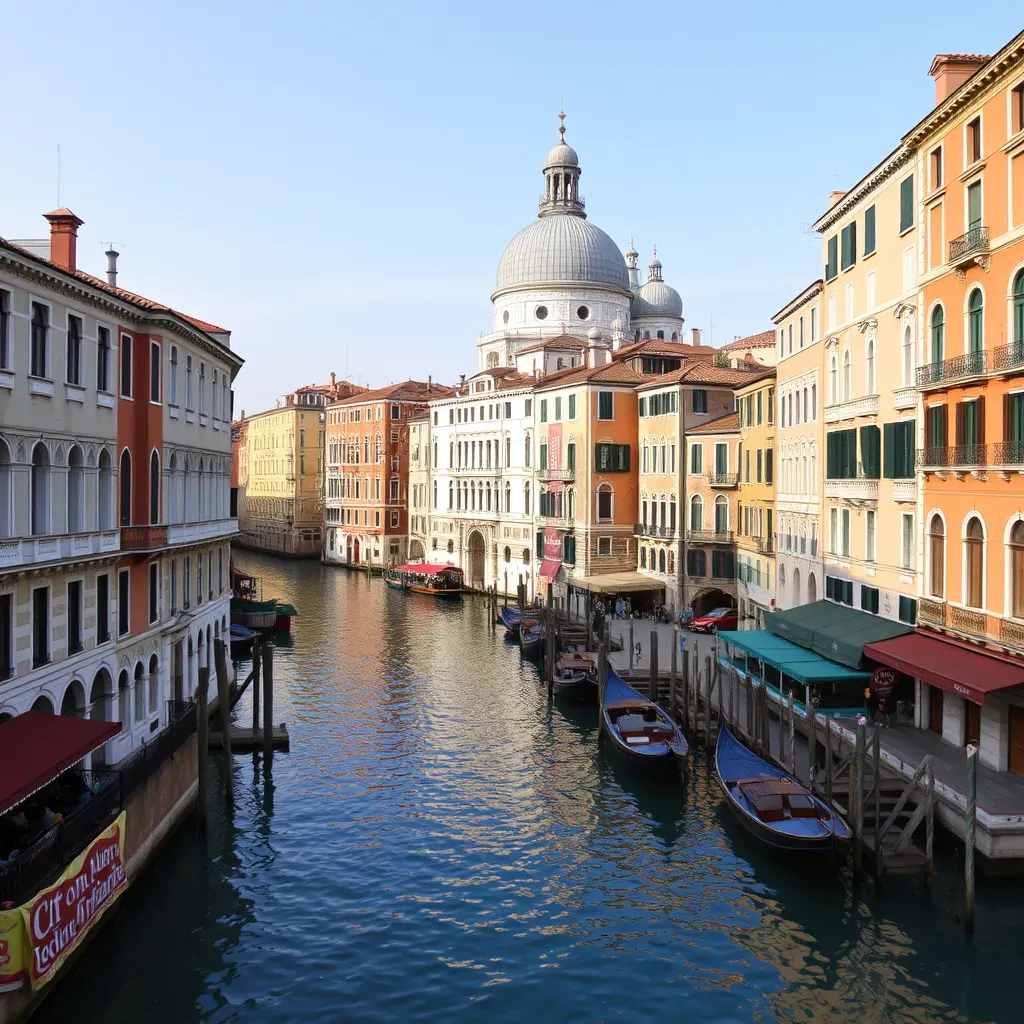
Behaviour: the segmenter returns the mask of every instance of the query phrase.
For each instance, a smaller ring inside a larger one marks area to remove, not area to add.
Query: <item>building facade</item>
[[[716,361],[721,365],[727,365],[733,368],[747,368],[770,367],[776,365],[778,354],[774,331],[770,330],[742,338],[738,336],[718,350]]]
[[[430,515],[431,435],[429,414],[410,420],[408,493],[409,497],[409,534],[407,552],[408,560],[412,562],[426,561],[430,532]]]
[[[820,546],[821,526],[821,481],[824,423],[820,405],[822,357],[820,328],[822,281],[813,282],[773,317],[777,332],[777,389],[776,429],[778,433],[778,459],[776,489],[776,603],[780,611],[819,599],[823,577]]]

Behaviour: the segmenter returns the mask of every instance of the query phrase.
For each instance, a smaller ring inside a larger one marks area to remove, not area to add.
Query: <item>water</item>
[[[117,922],[98,937],[36,1018],[44,1022],[231,1021],[647,1021],[1018,1021],[1021,1015],[1014,984],[1021,945],[1022,887],[1016,882],[980,883],[977,936],[967,940],[957,919],[959,887],[948,850],[930,898],[919,884],[895,878],[882,894],[854,885],[847,869],[794,867],[749,842],[724,811],[703,752],[694,756],[686,779],[675,785],[627,774],[597,749],[595,711],[549,709],[535,669],[488,627],[485,602],[471,598],[453,606],[387,591],[380,582],[333,569],[242,554],[235,561],[299,608],[291,646],[275,652],[277,718],[289,724],[293,752],[275,758],[271,784],[264,780],[261,757],[235,756],[235,810],[214,791],[205,840],[190,821],[121,902]]]

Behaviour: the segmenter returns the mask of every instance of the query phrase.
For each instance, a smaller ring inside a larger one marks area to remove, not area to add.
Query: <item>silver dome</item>
[[[578,156],[574,149],[563,141],[560,141],[555,147],[551,149],[547,157],[545,167],[566,166],[578,167]]]
[[[496,293],[521,286],[556,284],[594,284],[608,286],[629,295],[629,285],[625,261],[614,241],[603,231],[581,216],[571,214],[551,213],[541,217],[520,231],[507,246],[501,258],[497,272]]]
[[[631,313],[633,318],[644,317],[661,317],[682,318],[682,299],[677,291],[660,280],[648,280],[633,297],[631,304]]]

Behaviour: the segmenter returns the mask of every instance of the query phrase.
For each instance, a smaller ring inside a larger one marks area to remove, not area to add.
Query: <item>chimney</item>
[[[990,60],[990,56],[974,54],[937,54],[927,72],[935,80],[935,105],[939,105]]]
[[[106,275],[108,285],[112,288],[117,288],[117,260],[119,253],[111,248],[106,251],[107,263]]]
[[[691,328],[690,335],[690,344],[698,347],[701,343],[701,331],[697,328]]]
[[[829,210],[843,199],[847,193],[845,190],[835,190],[830,193],[829,200]]]
[[[432,375],[428,375],[427,388],[428,393],[432,391]]]
[[[50,222],[50,261],[73,274],[76,270],[77,238],[77,230],[84,222],[65,207],[43,215]]]
[[[336,375],[335,371],[331,371],[330,376],[330,384],[333,392],[336,388]]]

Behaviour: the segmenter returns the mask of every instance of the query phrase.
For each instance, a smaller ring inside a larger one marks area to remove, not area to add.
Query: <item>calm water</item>
[[[956,919],[959,894],[950,851],[930,898],[917,885],[894,880],[883,894],[853,884],[846,869],[811,871],[780,862],[746,840],[723,811],[703,754],[695,755],[685,782],[655,785],[625,773],[597,749],[595,712],[549,709],[535,670],[487,626],[485,604],[472,599],[450,607],[393,592],[342,570],[243,555],[236,560],[300,609],[291,647],[276,651],[277,709],[292,731],[292,753],[277,756],[268,783],[259,757],[235,757],[235,808],[214,792],[206,838],[189,822],[122,902],[117,923],[98,938],[39,1014],[42,1021],[519,1021],[705,1021],[1017,1021],[1024,883],[982,884],[976,938],[965,940]]]

